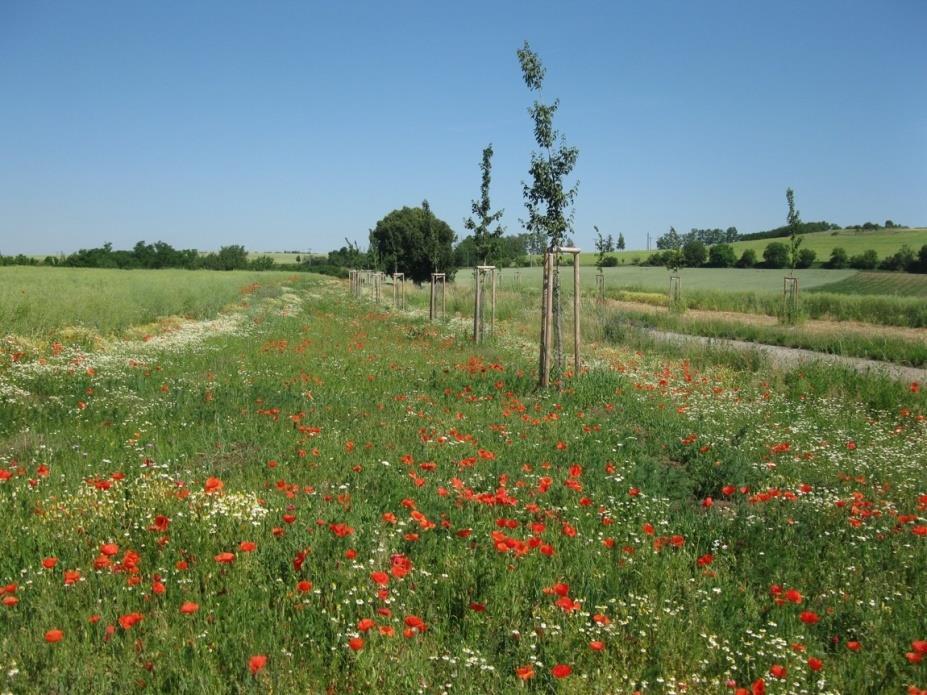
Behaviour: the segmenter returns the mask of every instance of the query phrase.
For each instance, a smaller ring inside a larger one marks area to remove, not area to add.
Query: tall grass
[[[0,333],[42,339],[68,328],[79,328],[98,335],[117,334],[132,326],[154,322],[163,317],[178,315],[191,318],[212,317],[227,305],[241,300],[244,295],[258,287],[278,286],[289,278],[291,274],[247,271],[126,270],[16,267],[1,267],[0,272]]]

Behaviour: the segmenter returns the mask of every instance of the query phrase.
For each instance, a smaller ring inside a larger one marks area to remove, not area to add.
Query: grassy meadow
[[[501,297],[495,337],[477,348],[469,340],[467,292],[453,292],[450,320],[430,324],[420,311],[425,292],[411,292],[409,313],[348,297],[347,284],[302,273],[263,295],[219,283],[233,274],[179,273],[200,290],[192,318],[144,341],[126,328],[102,350],[73,343],[20,356],[0,342],[0,534],[9,541],[0,559],[0,690],[12,692],[152,692],[595,693],[809,693],[899,692],[927,686],[927,454],[927,395],[918,384],[900,384],[812,366],[795,372],[773,370],[760,359],[617,344],[591,310],[582,374],[563,373],[550,391],[536,390],[536,301],[516,292]],[[46,318],[36,311],[18,318],[24,336],[48,332]],[[80,301],[60,308],[59,326],[80,324]],[[126,299],[82,276],[116,307]],[[174,275],[157,270],[150,282],[171,285]]]
[[[0,266],[0,324],[3,332],[32,340],[50,340],[80,337],[91,340],[116,334],[170,317],[201,318],[215,315],[225,306],[239,302],[255,292],[270,292],[290,275],[285,273],[238,271],[214,272],[175,270],[121,270]]]

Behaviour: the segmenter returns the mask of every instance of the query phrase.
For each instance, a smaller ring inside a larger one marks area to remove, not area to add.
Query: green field
[[[252,292],[266,293],[292,276],[286,273],[241,271],[127,270],[28,267],[0,266],[0,336],[9,334],[36,339],[51,339],[64,329],[78,329],[82,339],[117,334],[131,326],[151,323],[170,316],[197,318],[214,316],[226,305],[240,301]]]
[[[0,559],[0,690],[19,693],[205,692],[534,693],[734,693],[734,686],[772,693],[904,692],[910,684],[923,685],[927,567],[927,394],[910,387],[823,368],[778,372],[761,361],[698,352],[671,358],[661,351],[596,342],[592,315],[584,357],[590,369],[549,390],[536,389],[536,310],[509,293],[510,312],[484,347],[469,342],[466,315],[439,324],[348,297],[347,284],[302,273],[282,297],[261,297],[233,310],[238,319],[188,332],[195,340],[111,341],[107,349],[15,356],[0,342],[0,535],[9,540]],[[71,292],[125,301],[89,272],[74,278]],[[37,311],[21,318],[22,331],[39,334],[46,323]],[[223,304],[227,290],[213,284],[207,307]],[[176,278],[155,270],[148,289]]]
[[[816,285],[811,289],[815,291],[844,294],[877,295],[886,295],[927,298],[927,275],[921,274],[895,273],[889,272],[860,272],[854,275],[838,280],[833,283]]]
[[[816,261],[820,263],[826,261],[835,247],[839,246],[844,248],[850,257],[870,249],[875,249],[880,260],[893,254],[906,244],[916,253],[923,245],[927,244],[927,228],[912,228],[910,229],[888,229],[867,231],[849,230],[838,230],[803,235],[802,247],[813,249],[817,254]],[[788,241],[786,238],[740,241],[733,244],[738,258],[746,248],[752,248],[756,251],[758,260],[762,260],[762,253],[768,244],[774,241]],[[630,264],[636,259],[642,262],[654,251],[634,250],[617,252],[612,254],[625,264]],[[595,265],[597,254],[590,252],[584,252],[581,256],[581,264],[586,265]]]
[[[684,288],[696,290],[733,290],[747,292],[782,292],[783,278],[789,272],[784,270],[744,269],[684,268],[680,272]],[[664,267],[620,266],[603,269],[607,288],[627,288],[664,293],[668,289],[670,272]],[[806,269],[796,271],[801,287],[807,289],[852,278],[859,271],[849,270]],[[520,285],[539,287],[541,280],[541,267],[513,268],[501,270],[500,284],[505,287],[514,287],[517,280]],[[582,266],[580,274],[582,288],[594,289],[595,283],[596,267]],[[462,284],[472,284],[472,271],[463,269],[457,272],[456,281]],[[572,287],[572,267],[562,266],[561,273],[563,280],[568,286]]]

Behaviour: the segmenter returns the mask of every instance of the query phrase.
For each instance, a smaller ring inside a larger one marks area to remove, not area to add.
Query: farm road
[[[818,362],[848,367],[864,374],[869,373],[877,374],[907,383],[915,382],[927,384],[927,369],[910,367],[874,360],[828,354],[809,350],[742,341],[669,332],[655,329],[646,329],[647,334],[657,339],[682,344],[693,344],[709,347],[717,347],[742,351],[755,351],[769,358],[774,365],[789,367],[811,362]]]
[[[870,335],[875,331],[884,335],[903,339],[927,342],[927,329],[873,324],[856,321],[837,321],[817,319],[808,319],[800,326],[803,332],[818,334],[834,333]],[[758,326],[778,326],[778,319],[772,316],[725,311],[716,311],[696,309],[688,309],[684,315],[693,319],[716,320],[724,320]],[[609,300],[609,305],[620,310],[654,313],[666,312],[665,307],[636,302],[616,300]]]

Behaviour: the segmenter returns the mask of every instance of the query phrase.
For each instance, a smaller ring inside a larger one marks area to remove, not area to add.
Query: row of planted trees
[[[538,384],[545,386],[565,371],[563,332],[562,290],[560,270],[562,256],[571,254],[573,270],[573,337],[574,371],[580,369],[580,310],[579,249],[565,244],[572,229],[572,209],[578,186],[566,184],[576,165],[579,152],[554,127],[553,122],[560,100],[542,101],[545,67],[526,41],[517,53],[524,83],[536,97],[529,108],[537,149],[530,155],[530,180],[522,185],[527,215],[524,224],[529,237],[543,240],[543,262]],[[419,283],[430,278],[430,317],[438,316],[437,305],[445,306],[445,282],[454,275],[449,254],[453,233],[445,223],[434,217],[426,200],[420,208],[404,208],[387,216],[371,232],[371,248],[375,267],[392,272],[394,305],[403,307],[406,272],[399,272],[400,258],[406,268],[414,268],[411,278]],[[471,233],[476,261],[474,273],[474,341],[479,342],[484,334],[484,313],[488,304],[491,331],[495,321],[496,268],[488,262],[491,252],[503,235],[502,210],[492,211],[490,192],[493,149],[491,143],[483,150],[480,168],[482,176],[480,198],[471,202],[472,215],[464,223]],[[798,279],[794,275],[802,239],[797,233],[802,221],[795,207],[793,190],[787,189],[790,271],[784,282],[782,319],[787,323],[796,323],[800,315]],[[681,278],[682,250],[678,247],[667,250],[666,263],[671,272],[669,298],[670,310],[682,310]],[[374,285],[376,299],[381,300],[380,287],[386,276],[381,271],[352,271],[352,289],[359,295],[364,276]],[[597,298],[604,302],[604,275],[597,277]],[[412,234],[403,234],[400,229],[414,221]]]

